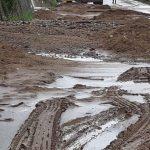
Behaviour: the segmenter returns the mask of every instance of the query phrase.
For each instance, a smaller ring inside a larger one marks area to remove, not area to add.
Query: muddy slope
[[[108,39],[106,43],[106,40],[105,42],[107,49],[109,49],[113,50],[119,54],[123,55],[126,54],[133,56],[135,55],[140,56],[142,56],[144,52],[145,58],[146,56],[149,60],[149,54],[150,44],[147,42],[150,41],[150,20],[146,18],[141,18],[141,17],[139,18],[134,20],[130,22],[128,22],[124,25],[123,26],[118,28],[111,32],[105,37]]]

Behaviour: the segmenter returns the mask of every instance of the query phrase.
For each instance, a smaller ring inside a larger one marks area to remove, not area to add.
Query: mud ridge
[[[57,99],[51,100],[53,101],[48,100],[45,102],[39,102],[36,106],[36,107],[32,112],[29,117],[21,127],[18,132],[15,136],[10,146],[10,150],[20,150],[20,149],[24,150],[43,149],[47,150],[52,149],[52,150],[55,149],[56,144],[56,140],[59,136],[60,135],[59,130],[59,122],[61,114],[61,113],[65,111],[70,104],[70,103],[67,99],[63,98],[61,99]]]
[[[128,101],[124,101],[126,99],[123,99],[123,101],[120,100],[119,96],[120,95],[116,93],[118,92],[114,92],[117,98],[113,99],[118,101],[116,102],[124,105],[124,107],[128,107],[126,114],[126,115],[130,115],[134,113],[136,113],[140,115],[140,119],[135,124],[131,125],[124,131],[119,134],[117,139],[115,141],[111,142],[111,144],[104,149],[107,150],[126,150],[130,150],[131,148],[140,150],[144,147],[145,150],[149,149],[150,137],[150,133],[149,135],[150,129],[150,120],[149,116],[150,112],[150,95],[145,95],[146,99],[146,104],[145,102],[144,106],[138,105],[134,103],[134,106],[132,105],[133,103],[131,102],[125,103]],[[112,94],[115,88],[113,87],[114,88],[110,87],[108,91]]]
[[[150,83],[150,67],[139,67],[135,68],[137,67],[133,67],[131,68],[122,74],[118,77],[118,81],[127,81],[142,82],[146,82]]]

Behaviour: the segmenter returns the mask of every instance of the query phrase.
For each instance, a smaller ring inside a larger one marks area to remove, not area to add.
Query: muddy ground
[[[92,48],[98,50],[100,54],[102,48],[109,51],[114,52],[115,56],[116,57],[121,59],[123,57],[135,59],[143,58],[149,62],[149,53],[150,47],[149,43],[150,37],[150,25],[149,15],[136,12],[130,10],[126,10],[112,9],[108,6],[96,6],[84,4],[73,4],[65,4],[61,5],[53,11],[38,11],[34,13],[35,19],[31,22],[1,22],[0,25],[1,30],[0,33],[0,40],[11,44],[24,49],[31,52],[35,52],[44,51],[48,53],[50,52],[61,53],[78,54],[82,52],[86,49]]]
[[[42,10],[35,12],[33,21],[29,22],[24,21],[20,22],[0,22],[0,88],[7,91],[1,91],[0,104],[0,122],[13,122],[13,118],[3,117],[3,113],[7,110],[5,107],[12,108],[24,107],[26,101],[34,99],[38,93],[45,92],[50,92],[64,89],[60,87],[48,88],[46,86],[54,83],[59,79],[63,79],[64,71],[69,77],[73,76],[78,79],[87,79],[94,83],[100,81],[105,81],[105,77],[103,76],[93,78],[89,76],[75,76],[74,69],[80,66],[82,70],[89,65],[76,61],[71,61],[63,59],[50,58],[37,55],[42,53],[51,54],[49,53],[76,55],[86,56],[101,59],[101,54],[105,52],[112,55],[109,57],[102,56],[108,62],[145,62],[150,63],[150,22],[149,15],[128,10],[122,10],[105,6],[81,4],[62,4],[53,11],[46,11]],[[38,103],[35,108],[22,126],[18,126],[18,131],[13,139],[9,148],[12,150],[27,149],[53,149],[57,150],[84,149],[93,149],[92,141],[103,133],[112,132],[118,128],[119,129],[116,141],[115,139],[106,144],[102,149],[115,150],[119,149],[130,150],[131,148],[137,150],[148,150],[150,147],[150,120],[149,116],[150,110],[150,92],[142,93],[142,91],[133,93],[118,86],[108,86],[100,89],[90,84],[88,86],[78,82],[69,89],[70,94],[61,98],[53,99],[49,101],[48,98],[43,101]],[[129,81],[142,82],[149,86],[150,76],[149,67],[130,68],[130,66],[118,75],[118,81],[125,82]],[[66,113],[71,114],[70,109],[77,110],[84,106],[88,107],[94,105],[94,109],[99,108],[100,105],[104,105],[103,111],[98,111],[92,115],[87,111],[85,116],[81,116],[68,120],[65,117]],[[93,96],[86,97],[82,97],[82,100],[77,98],[74,94],[83,90],[89,90]],[[138,96],[144,98],[144,103],[130,101],[125,97]],[[10,104],[14,99],[18,99],[17,104]],[[92,64],[85,72],[92,71]],[[12,93],[9,87],[15,89]],[[67,121],[62,121],[63,116]],[[63,86],[68,84],[65,81]],[[98,67],[103,67],[101,63]],[[100,139],[98,143],[102,143]],[[73,72],[71,75],[68,72]]]

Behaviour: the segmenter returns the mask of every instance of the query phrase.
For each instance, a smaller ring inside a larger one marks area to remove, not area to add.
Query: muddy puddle
[[[123,95],[122,97],[132,102],[134,102],[141,103],[141,104],[145,103],[144,97],[140,95]]]
[[[70,61],[76,61],[80,64],[76,67],[64,66],[60,69],[55,68],[54,70],[58,77],[57,77],[56,81],[51,84],[43,85],[50,90],[44,92],[40,92],[33,96],[28,93],[27,95],[19,95],[14,88],[5,87],[0,89],[1,93],[0,100],[1,98],[0,109],[5,110],[0,113],[1,117],[0,118],[1,120],[11,118],[13,119],[10,121],[0,121],[0,150],[6,150],[11,142],[12,139],[21,125],[29,115],[31,111],[35,108],[35,104],[40,101],[51,100],[54,98],[70,96],[71,94],[75,106],[70,108],[62,114],[61,121],[61,125],[75,119],[98,114],[104,111],[106,111],[113,107],[113,105],[104,103],[107,101],[101,100],[101,94],[97,95],[93,95],[93,91],[102,91],[104,88],[112,86],[118,86],[123,89],[128,91],[128,93],[136,93],[140,94],[145,93],[149,93],[150,89],[150,84],[146,83],[122,82],[117,82],[117,77],[122,73],[132,67],[145,66],[150,66],[149,64],[131,64],[115,62],[106,62],[102,60],[96,60],[92,58],[84,58],[80,57],[80,61],[75,58],[71,58]],[[121,121],[117,120],[113,120],[101,126],[101,129],[92,133],[88,133],[91,135],[87,135],[86,138],[81,137],[81,139],[69,147],[67,148],[70,150],[79,145],[84,139],[86,144],[84,150],[93,149],[102,149],[106,147],[109,143],[115,139],[119,133],[127,128],[130,124],[134,123],[138,120],[138,116],[133,116],[127,120]],[[127,99],[133,102],[144,103],[144,100],[142,96],[134,96],[123,95],[123,98]],[[100,143],[96,141],[102,141],[107,138],[108,140],[101,145],[96,143]],[[3,100],[6,96],[6,95],[10,98],[4,102]],[[67,57],[61,56],[61,58],[56,59],[67,59]],[[90,138],[87,136],[93,136],[93,133],[95,138]],[[22,101],[24,103],[17,104]],[[8,105],[2,105],[6,103]],[[12,105],[17,107],[11,107]],[[76,85],[80,85],[79,87]]]
[[[117,118],[106,123],[106,124],[99,126],[99,128],[91,131],[89,133],[85,134],[82,136],[70,146],[65,150],[72,150],[76,148],[80,148],[80,145],[84,145],[84,150],[92,150],[90,149],[97,150],[101,150],[105,148],[106,146],[110,144],[110,142],[116,139],[118,134],[122,131],[126,129],[129,125],[133,124],[137,121],[139,116],[137,115],[135,115],[130,118],[122,121],[121,121],[118,119]],[[68,140],[74,133],[71,134],[64,137],[64,140]]]
[[[61,124],[62,124],[77,118],[81,118],[87,116],[91,115],[89,116],[91,116],[99,113],[103,111],[105,111],[111,108],[112,107],[113,107],[112,105],[108,104],[103,104],[98,101],[94,101],[90,102],[75,102],[76,106],[68,109],[64,112],[61,118]]]
[[[88,142],[89,143],[85,145],[84,150],[90,150],[92,149],[97,150],[101,150],[103,149],[108,145],[114,140],[117,139],[117,136],[120,132],[125,130],[129,125],[133,124],[138,121],[138,117],[139,116],[135,115],[130,118],[126,120],[122,121],[116,120],[118,119],[110,121],[104,125],[101,126],[102,129],[96,132],[95,133],[93,137],[94,137],[93,139]],[[95,134],[97,134],[96,138],[95,136],[94,138]],[[99,142],[100,141],[102,142]]]

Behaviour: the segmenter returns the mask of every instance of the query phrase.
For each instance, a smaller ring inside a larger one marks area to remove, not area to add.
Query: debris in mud
[[[131,68],[119,76],[117,80],[120,81],[127,81],[142,82],[146,82],[150,83],[150,67],[133,67]]]
[[[9,106],[11,107],[16,107],[26,104],[24,102],[20,102],[20,103]]]
[[[79,84],[75,84],[77,85],[74,85],[73,89],[85,89],[86,87],[86,85]]]
[[[4,103],[0,103],[0,106],[6,106],[10,104]]]
[[[43,91],[49,91],[49,89],[45,87],[33,86],[27,86],[19,89],[19,93],[22,93],[27,91],[30,92],[34,93],[38,92]],[[32,97],[36,97],[35,96],[33,93]]]
[[[83,52],[83,56],[85,56],[97,58],[99,55],[99,54],[96,49],[92,48],[89,49],[89,50],[84,53]]]
[[[6,118],[4,119],[0,119],[0,122],[11,122],[15,120],[11,118]]]
[[[104,89],[102,90],[92,91],[92,95],[96,96],[100,96],[103,95],[104,91]]]
[[[4,84],[0,84],[1,87],[8,87],[8,85],[7,85],[3,83]]]
[[[55,81],[55,74],[53,72],[50,72],[46,73],[46,74],[42,76],[43,80],[40,80],[39,83],[41,85],[45,84],[49,84]]]
[[[0,112],[4,111],[4,109],[0,108]]]

